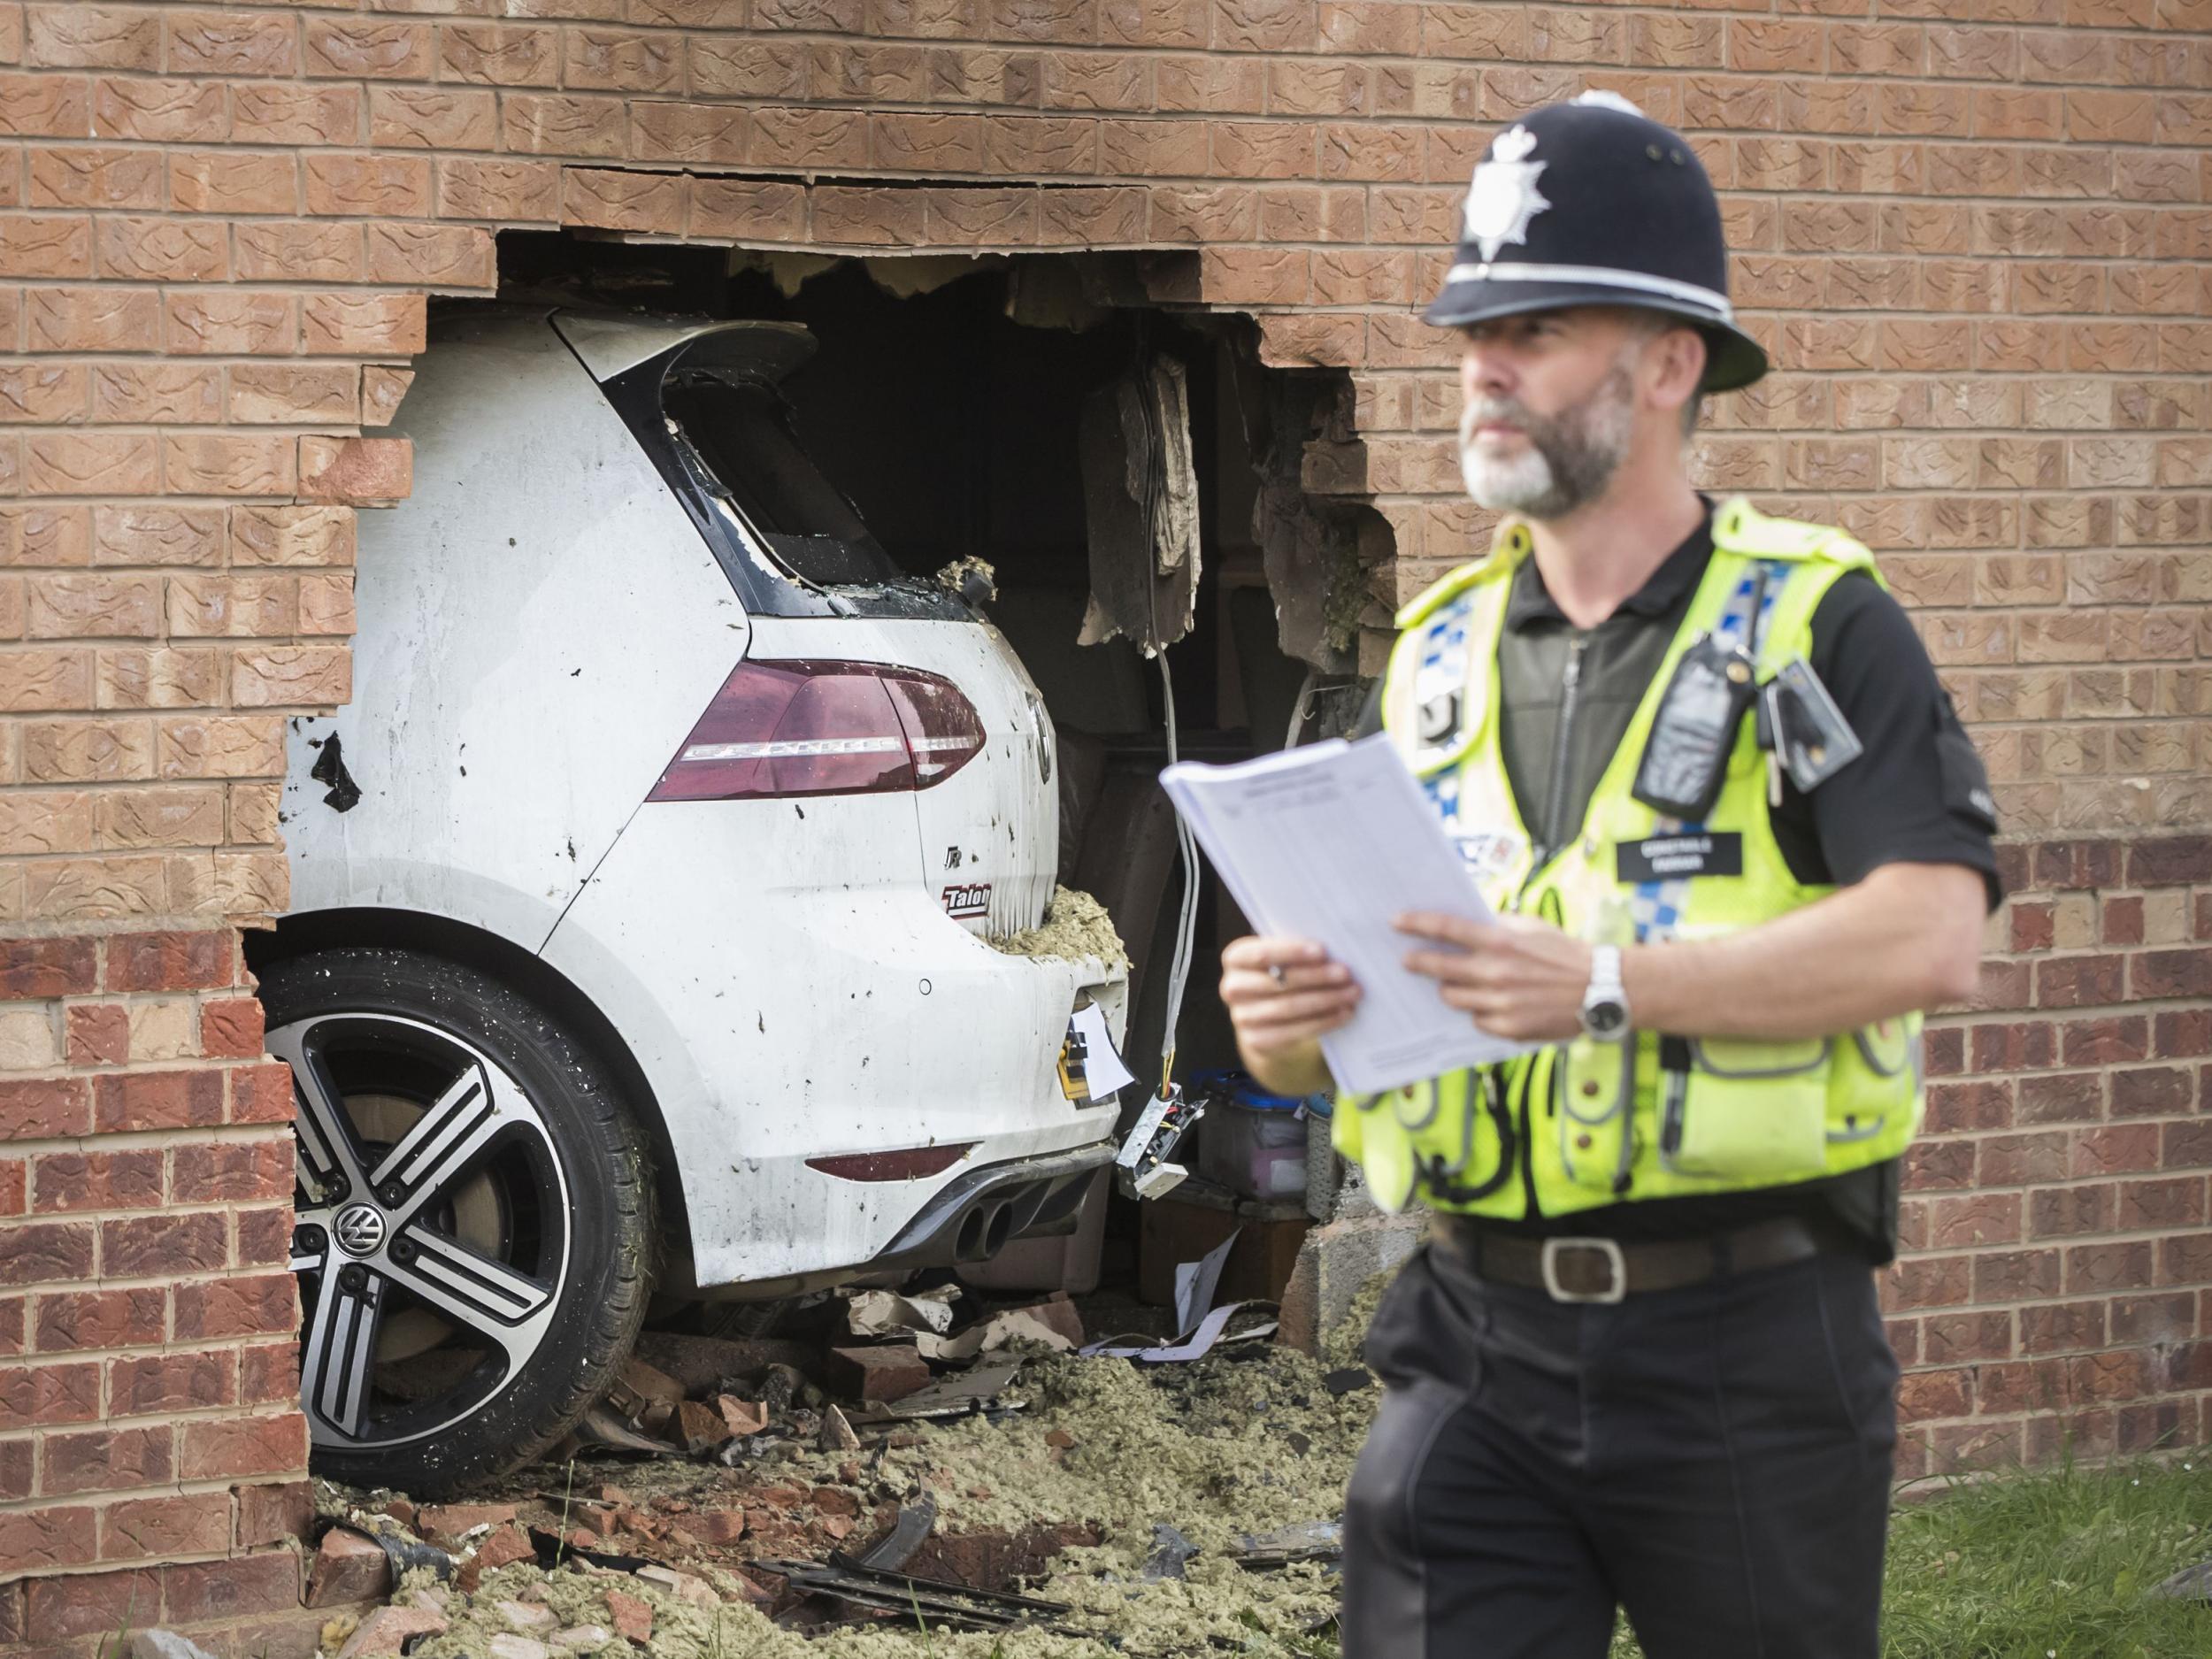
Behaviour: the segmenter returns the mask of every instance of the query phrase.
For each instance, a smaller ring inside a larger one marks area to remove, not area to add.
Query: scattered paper
[[[1070,1351],[1076,1345],[1065,1335],[1025,1309],[1001,1312],[955,1336],[946,1337],[922,1331],[916,1337],[916,1348],[925,1359],[961,1363],[1018,1341],[1033,1342],[1059,1352]]]
[[[1105,1011],[1102,1005],[1094,1001],[1075,1010],[1070,1020],[1074,1032],[1083,1043],[1083,1072],[1088,1100],[1095,1103],[1110,1101],[1124,1087],[1136,1080],[1117,1051],[1107,1025]]]
[[[1147,1363],[1178,1363],[1199,1358],[1224,1341],[1241,1342],[1271,1335],[1278,1328],[1278,1322],[1270,1321],[1228,1337],[1225,1334],[1233,1318],[1246,1307],[1256,1305],[1233,1302],[1210,1311],[1194,1329],[1169,1341],[1141,1342],[1106,1340],[1081,1348],[1080,1356],[1130,1358]]]
[[[942,1333],[949,1329],[955,1317],[951,1303],[963,1294],[959,1285],[949,1283],[906,1296],[883,1289],[865,1290],[853,1296],[847,1310],[849,1331],[859,1336],[893,1335],[907,1331]]]
[[[1174,1308],[1179,1333],[1190,1333],[1211,1309],[1226,1260],[1241,1233],[1241,1228],[1233,1231],[1222,1243],[1196,1262],[1179,1263],[1174,1270]]]

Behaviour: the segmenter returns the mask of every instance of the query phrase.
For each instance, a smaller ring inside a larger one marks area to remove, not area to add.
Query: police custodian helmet
[[[1454,265],[1425,317],[1433,325],[1455,326],[1518,313],[1584,304],[1626,305],[1664,311],[1696,326],[1709,344],[1703,392],[1729,390],[1758,380],[1769,366],[1763,349],[1736,326],[1727,292],[1727,256],[1716,195],[1701,161],[1681,136],[1611,93],[1594,92],[1532,111],[1495,137],[1472,176]]]

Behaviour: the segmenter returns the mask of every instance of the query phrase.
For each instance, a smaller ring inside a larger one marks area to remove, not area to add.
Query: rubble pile
[[[1149,1364],[1081,1354],[1082,1322],[1064,1300],[998,1310],[955,1331],[951,1291],[851,1296],[840,1330],[820,1343],[648,1334],[621,1384],[556,1455],[466,1502],[417,1505],[403,1494],[319,1486],[321,1526],[309,1598],[317,1606],[388,1598],[364,1621],[338,1617],[323,1633],[329,1659],[556,1659],[593,1654],[772,1659],[1029,1659],[1240,1652],[1310,1655],[1335,1609],[1335,1528],[1345,1482],[1379,1394],[1363,1371],[1326,1366],[1264,1341],[1229,1340],[1194,1362]]]

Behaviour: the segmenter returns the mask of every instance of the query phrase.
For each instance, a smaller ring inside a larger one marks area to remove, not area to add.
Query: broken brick
[[[388,1594],[391,1585],[390,1559],[381,1546],[363,1533],[343,1526],[334,1526],[322,1536],[310,1568],[304,1605],[310,1608],[334,1606],[380,1598]]]
[[[734,1542],[745,1533],[747,1518],[742,1509],[730,1509],[705,1512],[690,1518],[686,1528],[704,1544],[725,1545]]]
[[[417,1529],[424,1539],[445,1547],[457,1543],[479,1526],[495,1527],[515,1520],[517,1510],[513,1504],[449,1504],[424,1506],[417,1513]]]
[[[448,1627],[444,1617],[423,1609],[387,1606],[372,1611],[340,1651],[339,1659],[396,1659],[410,1639],[419,1636],[442,1634]]]
[[[651,1607],[642,1600],[610,1588],[605,1594],[605,1601],[613,1626],[618,1634],[639,1646],[649,1647],[652,1632],[653,1616]]]
[[[676,1404],[673,1427],[676,1436],[687,1452],[696,1455],[715,1449],[733,1438],[734,1432],[726,1422],[722,1413],[714,1407],[689,1401],[682,1401]]]
[[[764,1431],[768,1425],[769,1415],[764,1404],[726,1394],[718,1396],[715,1403],[732,1437],[749,1436]]]
[[[933,1375],[915,1348],[908,1345],[887,1345],[864,1348],[841,1348],[831,1349],[829,1372],[831,1385],[838,1393],[866,1403],[894,1402],[918,1391],[931,1382]]]

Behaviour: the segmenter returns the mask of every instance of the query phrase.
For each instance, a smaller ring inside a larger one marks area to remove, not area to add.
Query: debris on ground
[[[995,568],[988,562],[978,557],[967,556],[951,562],[936,572],[933,579],[937,586],[964,597],[972,605],[980,605],[996,600]]]
[[[417,1506],[403,1494],[318,1486],[321,1532],[311,1585],[360,1586],[382,1567],[390,1604],[325,1627],[329,1659],[554,1659],[593,1654],[769,1659],[1158,1659],[1217,1649],[1296,1655],[1335,1612],[1334,1517],[1380,1390],[1348,1385],[1349,1349],[1324,1363],[1261,1340],[1225,1345],[1180,1365],[1076,1356],[1086,1321],[1064,1298],[976,1306],[943,1286],[821,1299],[814,1340],[723,1339],[655,1332],[596,1414],[632,1450],[582,1435],[463,1502]]]

